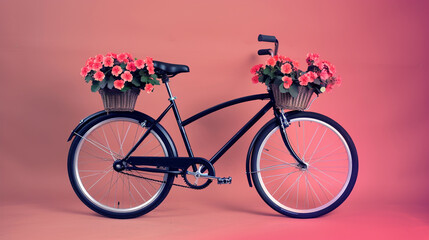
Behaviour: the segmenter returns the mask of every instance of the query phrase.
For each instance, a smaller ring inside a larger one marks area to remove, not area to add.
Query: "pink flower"
[[[309,74],[309,75],[312,80],[314,81],[318,76],[315,72],[311,71],[307,73]]]
[[[282,73],[287,74],[291,73],[292,71],[292,67],[289,63],[285,63],[281,68]]]
[[[99,62],[94,62],[92,66],[92,70],[98,71],[102,68],[102,64]]]
[[[293,62],[293,60],[288,57],[282,56],[279,57],[282,62]]]
[[[309,82],[314,82],[314,78],[313,80],[311,72],[304,74],[298,78],[300,85],[305,86],[307,86]]]
[[[106,56],[114,58],[117,58],[117,54],[113,53],[109,52],[111,53],[107,53]]]
[[[326,92],[330,92],[333,88],[334,84],[328,84],[326,87]]]
[[[92,70],[92,68],[94,64],[94,62],[92,61],[88,61],[86,64],[87,67]]]
[[[85,68],[84,66],[81,70],[81,74],[80,72],[81,76],[86,77],[87,73],[88,74],[90,70],[89,68],[85,66]]]
[[[327,61],[325,61],[325,64],[327,64],[329,72],[331,76],[335,74],[336,72],[335,66],[329,62]]]
[[[149,65],[147,67],[148,72],[150,75],[155,74],[154,68],[155,69],[153,64]]]
[[[276,63],[279,59],[279,57],[280,56],[277,55],[273,56],[274,61],[276,61]]]
[[[136,67],[138,68],[136,69],[140,69],[144,68],[144,61],[141,59],[139,59],[134,62]]]
[[[319,54],[315,53],[308,53],[307,56],[306,60],[308,64],[308,65],[312,65],[317,61],[319,60]]]
[[[121,80],[118,80],[114,81],[114,87],[119,90],[123,89],[125,82],[126,81]]]
[[[332,77],[335,73],[336,72],[335,67],[334,65],[329,62],[325,60],[324,60],[318,65],[320,65],[319,68],[322,72],[325,68],[326,69],[328,74]]]
[[[253,74],[257,74],[255,73],[260,70],[262,68],[263,64],[258,64],[254,66],[253,66],[250,71],[252,75]]]
[[[103,55],[100,54],[95,57],[95,62],[101,63],[102,62],[104,58]]]
[[[137,68],[136,67],[134,63],[135,62],[129,62],[126,67],[126,69],[132,72],[136,71]]]
[[[152,65],[153,65],[153,59],[150,57],[146,57],[145,62],[147,66]]]
[[[131,82],[133,78],[132,74],[128,71],[125,71],[125,72],[121,74],[121,77],[124,81]]]
[[[293,64],[294,68],[298,68],[299,67],[299,63],[297,61],[291,60],[292,64]]]
[[[147,93],[151,93],[152,92],[154,87],[153,86],[152,84],[148,83],[145,85],[145,90]]]
[[[118,75],[121,74],[123,70],[122,69],[120,66],[115,66],[114,68],[113,66],[111,73],[112,71],[112,75],[116,76],[120,76]]]
[[[126,53],[122,53],[117,56],[117,60],[120,62],[124,62],[127,58],[127,57]]]
[[[103,65],[107,67],[112,67],[114,65],[114,61],[112,57],[108,56],[104,57],[103,61]]]
[[[287,57],[280,55],[278,55],[278,59],[282,62],[286,62]]]
[[[259,77],[260,76],[256,75],[252,77],[252,83],[257,84],[259,81]]]
[[[102,81],[103,80],[105,76],[103,72],[99,71],[97,71],[94,75],[94,79],[98,81]]]
[[[91,70],[92,68],[92,66],[94,62],[95,58],[91,58],[93,57],[89,58],[86,62],[86,66],[90,68]]]
[[[277,61],[273,58],[275,57],[271,57],[266,61],[266,65],[272,66],[276,66],[275,65]]]
[[[131,54],[129,53],[124,53],[127,55],[128,59],[131,59],[132,61],[133,58]]]
[[[323,69],[319,74],[320,78],[325,81],[326,80],[331,76],[329,75],[327,70],[325,69]]]
[[[289,76],[284,76],[282,79],[284,83],[283,84],[284,88],[288,89],[292,84],[293,83],[292,78],[288,77]]]
[[[310,79],[308,76],[309,75],[305,75],[305,74],[303,75],[298,78],[300,85],[305,86],[307,86]]]
[[[318,60],[320,61],[317,61],[313,64],[316,66],[321,70],[324,68],[324,63],[323,65],[322,61]]]

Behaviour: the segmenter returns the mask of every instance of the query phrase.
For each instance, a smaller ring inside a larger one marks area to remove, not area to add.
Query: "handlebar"
[[[259,50],[258,51],[258,55],[272,55],[272,49],[261,49]]]
[[[271,36],[267,35],[259,34],[258,39],[258,41],[263,42],[271,42],[278,43],[278,41],[275,36]]]
[[[262,49],[258,51],[258,55],[277,55],[278,50],[279,42],[275,36],[274,36],[259,34],[258,39],[259,42],[273,42],[275,45],[274,52],[270,49]]]

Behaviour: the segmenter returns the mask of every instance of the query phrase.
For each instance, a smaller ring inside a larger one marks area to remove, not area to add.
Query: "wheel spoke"
[[[313,152],[313,153],[308,161],[308,163],[311,161],[314,155],[323,139],[326,133],[327,129],[325,129],[325,130],[316,147],[314,151]]]

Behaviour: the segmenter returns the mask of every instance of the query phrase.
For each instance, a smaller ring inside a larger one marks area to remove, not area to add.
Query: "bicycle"
[[[182,121],[169,84],[169,79],[180,73],[189,72],[189,66],[154,61],[156,70],[166,87],[170,103],[166,109],[155,119],[141,112],[100,111],[82,119],[72,132],[68,140],[73,139],[68,156],[68,174],[73,189],[82,202],[92,210],[104,216],[115,218],[131,218],[141,216],[156,208],[166,197],[173,185],[194,189],[203,189],[215,180],[220,184],[231,184],[231,177],[216,177],[214,165],[228,149],[272,108],[274,117],[261,128],[251,142],[246,159],[246,174],[250,188],[253,183],[259,195],[274,210],[289,217],[302,218],[310,218],[317,217],[332,211],[344,202],[351,192],[355,184],[358,171],[358,158],[356,148],[349,134],[335,121],[319,113],[303,111],[284,111],[275,107],[275,102],[272,91],[268,88],[268,93],[252,95],[228,101],[207,109]],[[184,127],[209,114],[234,105],[255,100],[269,100],[213,157],[208,160],[194,155]],[[174,142],[160,122],[171,108],[176,119],[188,156],[179,158]],[[258,51],[258,55],[277,55],[279,43],[275,36],[259,35],[258,41],[275,43],[275,50],[263,49]],[[175,184],[173,179],[181,174],[186,185]]]

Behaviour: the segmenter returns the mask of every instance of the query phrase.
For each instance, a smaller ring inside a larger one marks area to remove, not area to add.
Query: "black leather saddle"
[[[185,65],[174,64],[157,61],[153,61],[154,67],[159,70],[161,70],[167,74],[168,75],[172,75],[169,77],[172,77],[180,73],[187,72],[189,72],[189,67]]]

